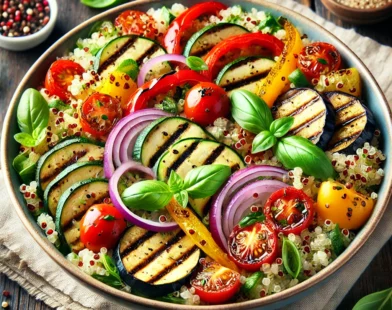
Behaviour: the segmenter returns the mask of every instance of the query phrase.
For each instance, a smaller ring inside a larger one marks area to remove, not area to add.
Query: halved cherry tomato
[[[145,13],[140,11],[134,10],[128,10],[121,13],[115,20],[115,26],[121,29],[123,34],[133,34],[142,36],[153,39],[157,36],[158,32],[155,26],[155,22],[153,18]]]
[[[298,66],[300,70],[304,73],[308,80],[312,82],[313,79],[318,79],[322,73],[324,75],[339,69],[341,64],[341,58],[340,54],[336,48],[332,45],[324,42],[314,42],[304,47],[298,56]]]
[[[164,45],[168,53],[177,54],[182,54],[186,43],[191,36],[199,30],[203,28],[204,24],[199,19],[204,16],[218,15],[220,11],[225,9],[228,7],[222,3],[216,2],[206,2],[197,4],[185,11],[173,20],[164,38]]]
[[[263,210],[266,217],[274,223],[278,232],[281,232],[287,235],[291,233],[295,234],[299,234],[311,224],[313,219],[314,208],[312,199],[306,195],[303,191],[292,187],[286,187],[274,192],[267,201]]]
[[[163,76],[159,78],[151,80],[135,91],[128,102],[127,107],[126,115],[132,112],[146,108],[153,107],[155,103],[159,103],[157,99],[159,95],[163,95],[176,88],[185,84],[192,86],[200,82],[208,82],[209,80],[202,75],[194,71],[190,70],[181,70],[177,72],[174,71]]]
[[[55,95],[64,101],[68,100],[71,94],[68,90],[68,86],[70,86],[73,80],[75,75],[82,75],[85,71],[82,66],[75,62],[70,60],[63,59],[59,59],[54,62],[50,67],[46,75],[45,82],[45,88],[49,91],[50,95]]]
[[[109,204],[97,204],[90,207],[83,217],[80,223],[80,241],[90,250],[98,253],[102,247],[109,249],[111,249],[115,247],[124,230],[126,229],[127,225],[125,220],[119,211],[113,206]]]
[[[256,33],[250,33],[242,34],[230,37],[220,42],[211,49],[204,58],[207,65],[210,68],[202,73],[211,80],[215,78],[223,67],[229,63],[241,57],[254,56],[279,56],[282,52],[284,46],[283,42],[274,36],[258,32]]]
[[[201,263],[203,267],[202,271],[197,274],[195,278],[191,280],[191,284],[195,289],[195,293],[199,296],[201,300],[212,304],[216,304],[225,302],[232,298],[239,290],[241,285],[240,280],[240,274],[237,272],[222,266],[214,261],[203,260]]]
[[[82,105],[81,110],[81,124],[84,131],[89,133],[95,137],[99,137],[106,136],[117,122],[121,119],[122,115],[121,105],[119,101],[109,95],[97,93],[93,93],[95,94],[90,95]]]
[[[186,94],[185,101],[184,110],[186,117],[202,125],[206,126],[212,124],[218,118],[228,116],[230,109],[230,101],[225,91],[225,90],[213,83],[207,82],[202,82],[192,87]]]
[[[240,267],[249,271],[258,271],[263,263],[271,263],[276,257],[278,253],[278,241],[277,234],[272,223],[268,222],[262,223],[258,222],[254,224],[243,228],[238,225],[234,227],[233,231],[230,236],[228,241],[229,255],[232,260]]]

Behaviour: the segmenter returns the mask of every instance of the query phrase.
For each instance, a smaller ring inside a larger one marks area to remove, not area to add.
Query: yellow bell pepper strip
[[[239,271],[237,267],[234,262],[229,259],[227,254],[217,245],[213,238],[211,234],[206,227],[191,210],[189,207],[184,208],[173,198],[166,207],[171,216],[184,232],[185,234],[189,236],[196,245],[211,258],[223,266],[235,271]]]
[[[295,27],[287,20],[283,18],[284,27],[287,40],[282,53],[278,60],[265,79],[260,84],[257,94],[266,102],[269,107],[271,107],[279,95],[289,88],[290,83],[288,76],[297,68],[297,58],[303,47],[301,36]]]

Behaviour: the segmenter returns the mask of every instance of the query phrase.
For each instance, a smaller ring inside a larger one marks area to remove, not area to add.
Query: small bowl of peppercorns
[[[46,40],[53,30],[58,12],[58,8],[56,0],[0,0],[0,48],[16,51],[23,51],[34,47]]]

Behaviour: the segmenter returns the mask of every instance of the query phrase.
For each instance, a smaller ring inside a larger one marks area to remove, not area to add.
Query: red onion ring
[[[227,238],[223,232],[222,224],[223,226],[222,216],[230,201],[238,190],[240,189],[250,182],[260,177],[273,177],[277,179],[282,180],[287,173],[284,169],[277,167],[265,165],[261,165],[257,166],[252,166],[238,171],[231,176],[226,184],[217,195],[216,194],[213,200],[209,215],[210,230],[214,239],[222,249],[227,249]]]
[[[150,180],[155,178],[154,172],[149,168],[144,166],[139,163],[131,161],[121,165],[113,174],[109,181],[109,192],[111,200],[114,206],[118,209],[125,219],[134,224],[144,229],[156,232],[164,232],[171,231],[179,227],[176,222],[166,222],[162,223],[142,218],[134,213],[123,203],[118,190],[118,184],[120,179],[123,174],[129,171],[136,171],[144,173]]]
[[[153,58],[146,62],[141,68],[137,79],[137,83],[138,87],[141,87],[145,82],[145,78],[147,74],[151,69],[153,67],[157,64],[168,61],[178,62],[181,63],[186,64],[186,57],[182,55],[172,54],[165,54]]]
[[[109,135],[105,145],[104,158],[104,173],[106,178],[110,178],[113,174],[117,165],[118,167],[122,162],[120,161],[118,156],[120,152],[120,149],[123,144],[122,140],[125,134],[130,131],[134,131],[138,130],[137,133],[138,134],[152,121],[159,118],[171,115],[159,109],[145,109],[134,112],[120,120],[112,130]],[[135,127],[139,124],[144,124],[144,127]],[[127,147],[133,149],[133,145],[127,145]],[[116,160],[114,163],[114,159]]]
[[[280,181],[274,180],[259,180],[246,186],[236,193],[230,202],[224,213],[223,224],[223,231],[226,238],[228,238],[233,230],[234,226],[236,226],[243,217],[251,212],[250,207],[254,204],[264,204],[273,192],[285,187],[289,186],[289,185]]]

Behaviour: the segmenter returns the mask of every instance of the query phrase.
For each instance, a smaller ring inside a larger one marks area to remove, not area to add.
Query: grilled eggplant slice
[[[216,45],[222,41],[230,37],[250,32],[245,28],[239,25],[231,23],[220,23],[216,24],[207,26],[196,33],[189,39],[185,47],[184,52],[184,56],[197,56],[201,57],[205,55]]]
[[[86,179],[97,178],[104,178],[103,169],[103,161],[88,161],[86,162],[78,162],[68,167],[59,174],[53,181],[49,183],[45,190],[44,195],[44,206],[45,210],[51,214],[52,216],[56,216],[57,205],[62,194],[70,187],[76,183]]]
[[[253,56],[251,57],[243,57],[236,60],[230,63],[223,68],[220,72],[216,80],[216,83],[227,91],[229,96],[232,91],[238,89],[244,89],[254,93],[256,93],[258,84],[267,76],[269,72],[272,68],[276,62],[270,59]]]
[[[133,154],[134,159],[141,162],[144,166],[153,167],[159,158],[175,141],[191,137],[209,139],[207,138],[212,138],[208,132],[198,125],[185,118],[179,117],[168,117],[159,119],[153,122],[142,131],[135,143]]]
[[[61,241],[61,252],[67,255],[70,251],[77,253],[86,247],[80,240],[80,222],[83,216],[92,205],[102,203],[109,197],[109,190],[108,181],[105,179],[100,179],[89,179],[76,183],[65,191],[61,196],[57,208],[55,225]]]
[[[188,236],[178,229],[172,232],[162,233],[152,232],[141,228],[136,225],[126,230],[115,251],[113,257],[121,276],[123,280],[135,290],[149,297],[157,297],[162,296],[179,289],[186,282],[198,263],[200,256],[200,251]]]
[[[355,155],[357,148],[362,147],[365,142],[370,142],[376,129],[374,117],[370,110],[364,105],[361,102],[358,98],[343,92],[326,92],[324,95],[326,99],[330,102],[334,109],[336,114],[336,128],[332,138],[329,143],[327,150],[331,152],[341,152]]]
[[[41,196],[48,185],[62,170],[76,162],[81,162],[93,160],[103,160],[104,144],[84,138],[79,137],[75,137],[63,141],[58,144],[39,159],[37,166],[36,177],[38,192]]]
[[[204,165],[215,164],[223,164],[229,166],[233,172],[237,171],[245,166],[242,157],[229,147],[224,144],[214,141],[192,138],[188,138],[177,142],[167,151],[160,158],[155,167],[158,180],[165,180],[169,177],[171,170],[175,170],[183,179],[191,169]],[[201,217],[205,216],[207,212],[207,208],[210,198],[193,199],[189,198],[189,203],[196,213]]]
[[[335,115],[334,110],[328,101],[326,103],[318,92],[309,88],[294,88],[296,89],[291,89],[279,97],[272,108],[272,111],[274,119],[291,116],[294,117],[294,122],[288,134],[301,136],[308,139],[321,148],[325,149],[334,132],[335,124]]]

